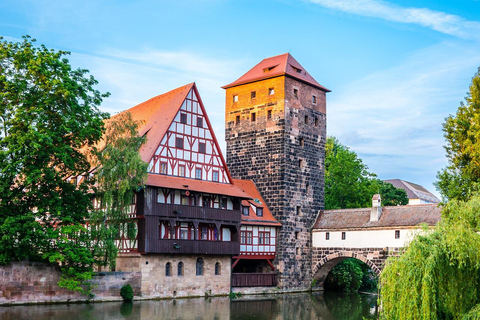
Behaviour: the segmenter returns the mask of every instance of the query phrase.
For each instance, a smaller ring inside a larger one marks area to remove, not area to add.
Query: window
[[[195,171],[195,178],[198,179],[202,179],[202,169],[200,168],[196,168]]]
[[[188,191],[182,191],[181,194],[181,204],[184,205],[195,206],[196,204],[196,199],[194,195]]]
[[[298,89],[294,89],[293,92],[295,98],[298,98]]]
[[[249,207],[247,206],[242,206],[242,213],[244,216],[248,216],[249,214]]]
[[[346,232],[342,232],[341,237],[342,240],[345,240],[346,238]]]
[[[301,158],[298,162],[298,165],[301,169],[303,165],[303,161]]]
[[[221,266],[219,262],[216,262],[215,265],[215,275],[220,275],[221,273]]]
[[[272,118],[272,110],[267,110],[267,120],[271,120]]]
[[[179,276],[183,276],[184,274],[184,266],[183,262],[179,262],[177,268],[177,275]]]
[[[227,209],[227,199],[226,197],[222,197],[221,202],[221,209]]]
[[[263,215],[263,208],[257,207],[256,210],[256,215],[260,217],[264,216]]]
[[[299,233],[297,230],[295,233],[295,239],[298,239],[299,235]]]
[[[203,195],[202,198],[202,206],[205,207],[211,207],[212,205],[212,201],[210,196]]]
[[[233,95],[233,100],[234,104],[236,102],[238,102],[238,95]]]
[[[325,235],[325,240],[329,240],[330,239],[330,235],[329,232],[326,232]]]
[[[170,275],[171,277],[171,264],[172,263],[168,262],[165,267],[165,276],[169,277]]]
[[[240,123],[240,117],[238,114],[236,117],[236,125],[239,125]]]
[[[315,117],[315,127],[318,127],[318,119],[319,118]]]
[[[256,97],[256,91],[252,91],[251,94],[251,99],[257,98]]]
[[[179,165],[178,170],[178,175],[182,177],[185,177],[185,165]]]
[[[270,232],[265,232],[259,231],[259,236],[258,240],[259,245],[269,245],[270,243]]]
[[[301,206],[297,206],[296,208],[296,212],[297,216],[300,216],[301,214]]]
[[[312,95],[312,103],[315,104],[316,104],[316,96],[314,95]]]
[[[187,122],[187,114],[185,113],[181,113],[180,118],[180,122],[184,124],[188,123]]]
[[[207,227],[202,227],[200,231],[200,239],[203,240],[207,240],[208,238],[208,231]]]
[[[395,239],[399,239],[400,237],[400,230],[395,230]]]
[[[304,122],[306,124],[308,124],[308,119],[309,121],[308,115],[305,115]]]
[[[214,182],[218,182],[219,180],[219,172],[217,171],[213,171],[212,174],[212,179]]]
[[[274,93],[274,88],[269,88],[268,91],[268,95],[273,95]]]
[[[196,122],[197,127],[198,127],[202,128],[203,126],[203,118],[199,116],[197,116],[197,124]]]
[[[251,231],[241,231],[241,244],[252,244],[253,240],[253,232]]]
[[[206,143],[199,143],[199,153],[201,153],[205,154],[206,152]]]
[[[255,122],[256,120],[256,113],[251,113],[251,122]]]
[[[177,137],[175,141],[175,146],[176,148],[183,149],[184,145],[184,139],[179,137]]]
[[[196,275],[198,276],[202,276],[203,274],[204,262],[202,258],[198,258],[196,262]]]
[[[161,162],[160,165],[160,173],[163,174],[167,174],[167,162]]]
[[[296,249],[296,255],[300,255],[300,249],[298,246]]]
[[[160,240],[161,239],[169,239],[170,237],[170,223],[167,221],[159,221]]]
[[[302,148],[304,145],[304,138],[303,137],[299,139],[299,143]]]

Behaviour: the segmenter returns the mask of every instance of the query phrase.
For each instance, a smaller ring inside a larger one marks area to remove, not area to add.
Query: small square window
[[[395,230],[395,239],[399,239],[400,237],[400,230]]]
[[[238,102],[238,95],[233,95],[233,102]]]
[[[184,139],[182,138],[177,137],[175,141],[175,147],[179,149],[183,149],[184,147]]]
[[[251,113],[251,122],[255,122],[256,120],[256,113]]]
[[[267,120],[271,120],[272,118],[272,110],[267,110]]]
[[[236,125],[239,125],[240,123],[240,117],[238,114],[236,117]]]
[[[325,240],[329,240],[330,239],[330,235],[329,232],[326,232],[325,235]]]
[[[198,127],[202,128],[203,126],[203,118],[199,116],[197,118],[197,127]]]
[[[195,178],[198,179],[202,179],[202,169],[200,168],[196,168],[195,173]]]
[[[181,113],[180,118],[180,122],[184,124],[188,123],[187,122],[187,114],[185,113]]]
[[[197,152],[205,154],[206,152],[206,143],[199,143],[199,148],[198,150],[200,150]]]
[[[242,215],[247,216],[249,215],[249,207],[247,206],[242,206]]]
[[[213,171],[212,174],[212,179],[214,182],[218,182],[219,180],[219,172],[217,171]]]
[[[346,232],[342,232],[341,237],[342,240],[345,240],[346,238]]]
[[[268,91],[269,96],[270,95],[274,95],[274,88],[269,88]]]
[[[298,89],[294,89],[293,92],[295,98],[298,98]]]
[[[307,124],[308,124],[308,123],[309,118],[307,114],[304,118],[304,123]]]
[[[317,100],[315,95],[312,95],[312,103],[315,104],[316,104],[316,100]]]
[[[256,210],[256,215],[260,217],[264,216],[263,215],[263,208],[257,207]]]
[[[257,98],[256,97],[256,91],[252,91],[251,94],[251,99]]]

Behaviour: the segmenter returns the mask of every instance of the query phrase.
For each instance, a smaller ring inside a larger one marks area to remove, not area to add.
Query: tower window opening
[[[251,99],[257,98],[256,97],[256,91],[252,91],[251,94]]]
[[[315,127],[318,127],[318,119],[319,118],[315,117]]]
[[[303,166],[303,161],[301,158],[298,162],[299,169],[300,168],[304,167]]]
[[[274,93],[274,88],[269,88],[268,91],[268,95],[273,95]]]
[[[296,208],[296,212],[297,216],[300,216],[301,214],[301,206],[297,206]]]
[[[299,143],[302,148],[304,145],[304,138],[303,137],[299,139]]]
[[[308,124],[308,123],[309,118],[307,114],[304,119],[304,123],[307,124]]]
[[[329,240],[330,238],[330,234],[331,233],[327,232],[325,234],[325,240]]]
[[[272,110],[267,110],[267,120],[271,120],[272,118]]]
[[[315,104],[316,104],[316,100],[317,100],[315,95],[312,95],[312,103]]]
[[[239,125],[240,123],[240,117],[238,114],[236,117],[236,125]]]
[[[256,113],[251,113],[251,122],[255,122],[256,120]]]
[[[342,240],[345,240],[346,238],[346,232],[342,232],[341,237]]]
[[[238,95],[233,95],[233,102],[238,102]]]
[[[295,98],[298,98],[298,89],[294,89],[293,92]]]

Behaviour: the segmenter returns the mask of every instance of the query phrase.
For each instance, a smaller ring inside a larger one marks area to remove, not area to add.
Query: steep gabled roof
[[[244,84],[266,79],[286,75],[311,85],[326,92],[330,92],[330,90],[322,86],[288,53],[264,59],[237,80],[229,84],[222,87],[224,89]]]
[[[248,195],[252,200],[246,200],[242,201],[242,205],[249,206],[249,216],[244,216],[242,213],[242,225],[255,225],[276,226],[280,227],[281,225],[273,216],[253,181],[251,180],[247,180],[233,179],[234,185],[240,189]],[[259,217],[256,214],[252,208],[252,206],[263,208],[263,216]]]
[[[435,204],[423,204],[425,205],[405,206],[387,206],[382,208],[382,213],[378,221],[370,221],[371,208],[328,210],[321,211],[313,228],[323,230],[334,230],[379,228],[402,227],[414,227],[423,223],[432,226],[439,222],[441,217],[441,209]]]
[[[142,160],[148,163],[156,150],[160,141],[165,134],[190,90],[195,87],[195,83],[191,83],[152,98],[129,109],[123,112],[129,112],[134,120],[144,122],[137,128],[140,135],[146,135],[147,141],[140,149],[140,153]]]
[[[410,199],[418,199],[434,203],[439,203],[440,201],[436,196],[420,185],[409,182],[399,179],[382,180],[389,183],[391,183],[395,187],[399,189],[404,189],[407,193],[407,197]]]

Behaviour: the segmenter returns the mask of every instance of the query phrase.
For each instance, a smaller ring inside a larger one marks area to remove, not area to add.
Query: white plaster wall
[[[341,239],[342,231],[329,231],[329,240],[326,240],[326,231],[313,231],[312,234],[313,247],[334,247],[357,248],[368,248],[391,247],[404,247],[406,243],[412,240],[414,233],[422,231],[419,229],[391,229],[385,230],[365,230],[353,231],[343,230],[346,234],[346,240]],[[395,236],[395,230],[400,230],[400,238],[396,239]]]

